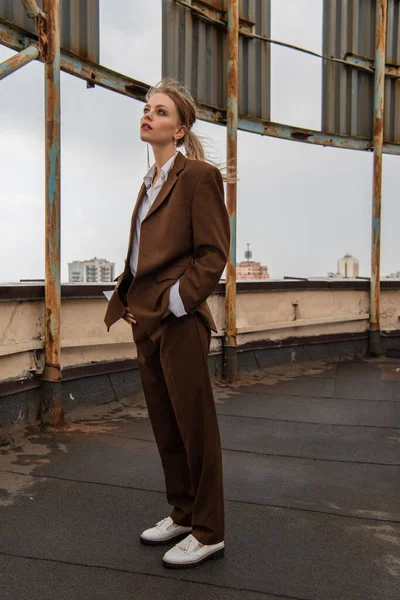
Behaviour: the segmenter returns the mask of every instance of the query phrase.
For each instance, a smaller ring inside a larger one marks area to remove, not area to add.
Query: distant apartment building
[[[327,275],[328,278],[354,278],[359,277],[359,260],[355,258],[350,254],[346,254],[344,257],[338,260],[338,272],[329,272]]]
[[[338,272],[342,278],[355,278],[359,276],[359,260],[347,253],[343,258],[338,260]]]
[[[256,262],[251,260],[252,256],[252,252],[250,250],[250,246],[251,245],[247,244],[247,249],[245,253],[245,260],[237,264],[236,269],[236,274],[237,280],[246,280],[265,279],[269,279],[270,277],[267,266],[263,266],[260,262]]]
[[[115,264],[104,259],[94,257],[93,259],[82,261],[75,261],[71,263],[68,263],[69,277],[69,283],[83,283],[112,282],[114,278]]]
[[[350,254],[346,254],[344,257],[338,260],[338,272],[328,272],[327,277],[330,278],[354,278],[359,277],[359,260]]]

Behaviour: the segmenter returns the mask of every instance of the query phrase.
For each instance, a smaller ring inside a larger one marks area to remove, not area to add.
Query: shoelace
[[[181,550],[187,553],[188,553],[200,546],[199,542],[194,538],[190,536],[189,536],[183,540],[179,543],[177,545]]]
[[[166,518],[164,518],[157,523],[156,526],[156,527],[160,529],[163,524],[168,518],[167,516]]]

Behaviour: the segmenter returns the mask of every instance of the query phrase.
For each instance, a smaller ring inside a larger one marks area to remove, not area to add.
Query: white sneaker
[[[163,558],[163,566],[170,568],[188,568],[197,566],[209,559],[216,559],[223,558],[225,551],[224,542],[212,545],[201,545],[195,537],[190,534],[183,540],[168,551]]]
[[[160,545],[169,543],[172,540],[178,537],[186,536],[188,532],[192,531],[192,527],[185,527],[175,524],[171,518],[167,517],[158,522],[155,527],[146,530],[140,535],[140,540],[143,544],[152,545]]]

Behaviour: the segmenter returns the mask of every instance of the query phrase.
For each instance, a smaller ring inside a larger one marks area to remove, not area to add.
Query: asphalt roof
[[[6,600],[89,599],[215,599],[388,600],[400,599],[400,372],[400,360],[372,360],[278,368],[250,377],[235,387],[215,382],[215,396],[223,446],[227,531],[225,559],[208,562],[196,569],[173,571],[162,568],[161,559],[166,547],[144,547],[138,540],[140,532],[168,514],[161,465],[142,397],[74,411],[67,415],[68,428],[58,431],[41,431],[38,427],[10,433],[10,445],[0,446],[0,598]]]

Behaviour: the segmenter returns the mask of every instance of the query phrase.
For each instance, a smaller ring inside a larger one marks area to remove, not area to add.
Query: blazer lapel
[[[186,163],[186,159],[182,153],[178,151],[176,158],[172,167],[165,182],[162,186],[160,191],[157,196],[143,221],[145,221],[165,200],[173,188],[175,184],[178,179],[178,174],[184,167]]]
[[[147,219],[164,201],[174,186],[178,178],[177,175],[170,172],[167,179],[163,185],[152,205],[146,215],[143,221]]]
[[[179,150],[176,158],[166,180],[146,216],[142,222],[146,220],[162,203],[167,197],[174,186],[178,178],[178,173],[184,168],[187,159]],[[138,211],[146,191],[146,187],[143,181],[139,191],[136,203],[132,214],[130,231],[127,255],[126,264],[128,264],[132,245]]]

